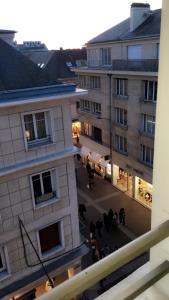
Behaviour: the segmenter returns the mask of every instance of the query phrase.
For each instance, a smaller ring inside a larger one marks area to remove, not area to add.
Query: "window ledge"
[[[120,123],[114,122],[113,121],[113,125],[114,125],[121,128],[125,130],[128,130],[128,125],[124,125]]]
[[[139,134],[146,137],[153,139],[154,139],[154,134],[151,134],[146,132],[142,130],[139,130]]]
[[[35,211],[37,209],[43,208],[54,203],[58,202],[60,199],[59,197],[55,197],[49,200],[43,201],[42,202],[37,204],[35,203],[34,202],[34,207]]]
[[[45,146],[49,144],[51,144],[54,142],[49,138],[41,140],[36,140],[32,143],[27,143],[28,149],[28,151],[36,148],[40,146]]]
[[[151,164],[147,162],[141,160],[141,159],[137,160],[140,161],[138,162],[152,169],[153,168],[153,164]]]
[[[46,253],[42,254],[41,252],[41,258],[42,260],[47,258],[64,250],[65,249],[64,245],[60,245],[55,247],[51,250],[46,251]]]
[[[118,149],[113,147],[113,151],[114,151],[125,156],[128,156],[128,152],[124,152]]]
[[[0,281],[6,280],[7,278],[11,276],[12,275],[7,272],[9,271],[3,271],[1,272],[0,273]]]
[[[118,99],[121,100],[128,100],[129,96],[128,98],[128,95],[119,95],[115,93],[113,93],[113,97]]]

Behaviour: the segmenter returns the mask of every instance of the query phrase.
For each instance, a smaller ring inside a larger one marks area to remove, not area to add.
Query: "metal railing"
[[[139,59],[137,60],[113,60],[112,63],[112,69],[116,71],[134,71],[151,72],[158,72],[158,62],[160,62],[156,59]]]
[[[121,248],[117,251],[107,256],[101,260],[89,267],[79,273],[70,279],[64,282],[47,293],[38,298],[40,300],[69,300],[78,295],[119,268],[146,251],[169,236],[169,219],[167,221],[148,232]]]

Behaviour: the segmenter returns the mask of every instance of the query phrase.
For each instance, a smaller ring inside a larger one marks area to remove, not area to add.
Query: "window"
[[[89,136],[91,136],[91,125],[89,123],[83,122],[80,124],[82,125],[82,129],[80,130],[82,130],[82,134]]]
[[[91,76],[89,77],[90,79],[90,83],[89,88],[92,89],[99,89],[100,87],[100,77],[98,76]]]
[[[127,96],[127,79],[121,79],[117,78],[116,81],[116,94],[120,96]]]
[[[5,258],[4,255],[3,250],[4,249],[0,248],[0,275],[2,271],[3,272],[6,268]]]
[[[90,105],[90,101],[86,100],[82,100],[81,98],[80,103],[80,107],[82,111],[90,112],[90,108],[91,110]]]
[[[101,59],[102,65],[111,65],[111,48],[101,48]]]
[[[157,81],[150,81],[146,80],[145,82],[144,80],[144,99],[145,101],[149,101],[156,102],[157,98]]]
[[[92,102],[91,101],[92,113],[100,115],[101,113],[101,104],[100,103]]]
[[[92,126],[92,138],[97,142],[102,143],[102,130],[101,129],[94,126]]]
[[[116,123],[124,126],[127,126],[127,110],[119,108],[115,108],[115,119]]]
[[[142,49],[141,45],[131,45],[133,46],[128,46],[127,49],[127,54],[128,60],[133,60],[131,59],[136,60],[142,59],[141,58],[141,53]]]
[[[52,224],[43,228],[39,230],[38,234],[38,238],[40,249],[41,256],[44,257],[48,256],[60,250],[64,247],[63,235],[62,232],[63,230],[61,222],[57,222],[57,223]]]
[[[59,196],[57,195],[56,194],[57,187],[56,180],[57,182],[56,175],[56,170],[48,170],[31,176],[31,183],[33,194],[33,198],[36,206],[37,205],[46,203],[50,200],[56,199]]]
[[[99,64],[99,48],[94,48],[96,49],[87,49],[87,62],[89,66],[98,66]]]
[[[79,78],[79,86],[82,88],[95,89],[99,89],[100,87],[100,77],[98,76],[92,76],[80,75]]]
[[[125,153],[127,153],[127,139],[125,137],[117,135],[115,135],[115,149],[120,152]]]
[[[49,119],[49,111],[45,111],[47,112],[38,112],[30,114],[26,114],[23,116],[24,126],[24,132],[28,148],[44,143],[46,143],[50,141],[50,137],[49,130],[50,132]]]
[[[155,116],[154,116],[143,114],[142,117],[142,128],[143,132],[151,136],[154,136],[155,130]]]
[[[155,44],[157,45],[157,59],[159,59],[160,51],[160,44],[159,43]]]
[[[141,158],[140,156],[141,161],[147,164],[152,165],[153,165],[153,158],[154,152],[153,148],[148,147],[142,144],[140,146],[140,154]]]

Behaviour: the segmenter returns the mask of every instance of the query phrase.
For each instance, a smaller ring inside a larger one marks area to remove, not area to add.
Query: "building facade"
[[[33,299],[64,280],[80,270],[81,258],[86,252],[85,246],[81,244],[79,231],[77,197],[74,167],[74,156],[78,150],[72,146],[70,105],[76,102],[77,97],[86,93],[85,91],[77,90],[75,84],[50,84],[45,76],[38,67],[25,58],[15,49],[1,41],[1,59],[5,54],[6,60],[10,62],[10,57],[15,57],[13,68],[21,75],[24,70],[26,77],[20,76],[20,81],[14,82],[16,88],[10,86],[13,74],[4,70],[3,79],[3,86],[1,83],[0,102],[0,298],[7,299]]]
[[[160,18],[161,14],[161,10],[150,11],[150,4],[133,3],[131,6],[131,17],[101,34],[87,43],[87,67],[83,68],[77,68],[76,71],[79,77],[79,86],[89,90],[89,94],[80,99],[80,103],[79,114],[81,122],[81,134],[80,141],[82,145],[82,157],[89,158],[91,162],[95,167],[97,172],[110,179],[115,186],[147,207],[151,207],[152,201],[152,175],[154,144],[155,118],[157,95],[158,62],[159,54]]]

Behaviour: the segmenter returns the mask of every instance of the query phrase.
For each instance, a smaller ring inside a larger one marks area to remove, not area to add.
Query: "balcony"
[[[96,283],[133,259],[142,253],[148,250],[152,247],[159,243],[169,236],[169,219],[163,223],[140,237],[134,240],[128,244],[94,264],[68,280],[56,287],[48,293],[38,298],[40,300],[69,300],[78,295]],[[152,286],[167,274],[169,273],[169,261],[163,261],[159,266],[155,267],[149,271],[146,270],[145,273],[140,273],[140,276],[134,276],[131,284],[129,285],[125,283],[125,278],[122,283],[123,283],[123,288],[117,289],[116,286],[106,292],[97,298],[97,300],[106,299],[104,300],[112,299],[110,300],[116,299],[120,300],[125,299],[133,299]]]
[[[130,71],[147,72],[158,72],[158,62],[160,62],[156,59],[145,59],[143,60],[113,60],[112,63],[112,70],[117,71]]]

